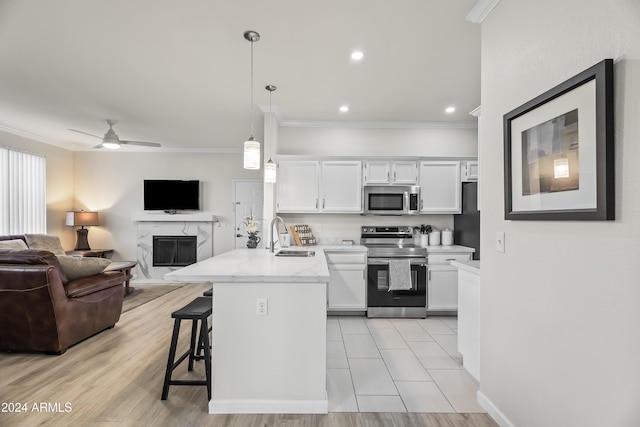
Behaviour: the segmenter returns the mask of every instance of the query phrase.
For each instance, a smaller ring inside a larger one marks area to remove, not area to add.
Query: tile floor
[[[476,403],[477,383],[462,367],[462,358],[457,349],[457,317],[430,317],[426,319],[369,319],[365,317],[345,316],[329,316],[327,322],[327,387],[330,412],[458,412],[469,413],[486,412]]]

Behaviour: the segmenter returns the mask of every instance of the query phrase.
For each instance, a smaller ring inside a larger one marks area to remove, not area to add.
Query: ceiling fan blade
[[[82,131],[74,129],[69,129],[67,130],[71,131],[87,135],[100,139],[102,139],[102,137],[98,136]]]
[[[122,141],[121,139],[120,144],[135,145],[151,147],[161,147],[161,144],[157,143],[148,142],[136,141]]]
[[[104,148],[102,144],[102,143],[99,144],[93,147],[93,149],[100,149]]]

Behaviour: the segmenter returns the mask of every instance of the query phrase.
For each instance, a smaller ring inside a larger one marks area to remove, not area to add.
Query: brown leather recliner
[[[61,269],[56,256],[52,252],[32,249],[20,250],[0,249],[0,351],[39,351],[57,354],[62,354],[72,345],[108,328],[112,328],[119,319],[122,311],[124,272],[106,272],[69,281]]]

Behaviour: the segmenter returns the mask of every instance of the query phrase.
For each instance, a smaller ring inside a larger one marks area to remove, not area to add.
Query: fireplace
[[[139,274],[138,280],[143,279],[163,280],[165,274],[191,264],[205,260],[213,256],[213,225],[218,219],[210,213],[178,214],[172,215],[156,213],[134,215],[133,219],[137,224],[138,265],[137,270]]]
[[[153,266],[156,267],[162,266],[167,267],[180,267],[189,265],[197,262],[197,236],[153,236]]]

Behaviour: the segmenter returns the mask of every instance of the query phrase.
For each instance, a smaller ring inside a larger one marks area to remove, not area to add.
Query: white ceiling
[[[23,134],[51,144],[75,150],[92,149],[100,140],[67,130],[71,128],[102,136],[107,129],[106,118],[120,121],[114,128],[121,139],[159,142],[166,149],[233,147],[239,149],[250,133],[250,43],[242,37],[245,30],[259,31],[262,39],[254,44],[254,102],[268,110],[269,94],[264,88],[269,83],[277,86],[272,103],[282,123],[334,123],[375,122],[385,127],[402,121],[458,125],[475,120],[468,113],[480,105],[480,26],[464,20],[475,4],[475,0],[182,0],[0,0],[0,129]],[[352,50],[364,51],[364,59],[356,63],[349,58]],[[256,136],[261,134],[260,108],[255,109]],[[344,103],[351,109],[346,115],[337,110]],[[443,112],[448,105],[457,107],[453,115]]]

